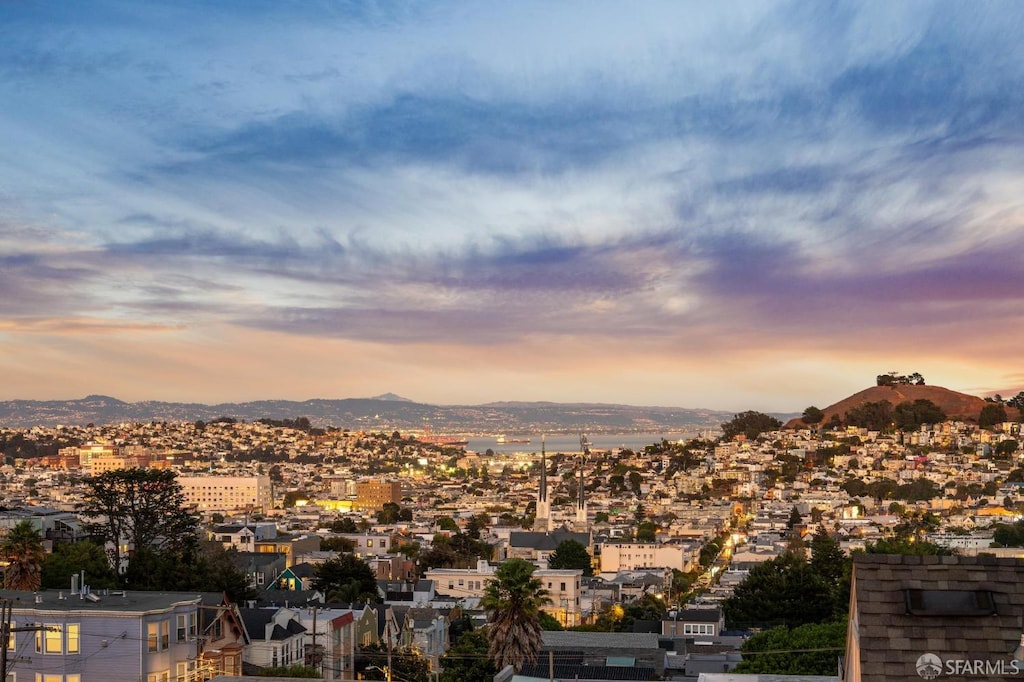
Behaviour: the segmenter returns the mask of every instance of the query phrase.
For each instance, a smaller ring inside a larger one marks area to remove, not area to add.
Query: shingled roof
[[[929,677],[918,671],[918,664],[927,664],[926,654],[933,654],[932,663],[941,667],[936,673],[940,679],[949,677],[952,670],[966,661],[973,667],[968,675],[972,680],[1003,679],[1014,674],[1014,653],[1020,643],[1024,621],[1024,560],[989,557],[881,555],[862,554],[855,556],[851,602],[851,609],[843,681],[916,680]]]

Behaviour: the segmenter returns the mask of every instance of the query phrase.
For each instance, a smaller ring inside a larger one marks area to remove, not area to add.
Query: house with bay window
[[[0,590],[0,598],[10,602],[12,631],[7,642],[8,682],[89,682],[94,679],[109,682],[183,682],[194,680],[200,669],[198,627],[200,597],[194,593],[107,592],[45,590],[38,592]]]

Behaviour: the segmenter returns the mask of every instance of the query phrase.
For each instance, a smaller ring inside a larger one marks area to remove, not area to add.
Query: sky
[[[361,397],[393,392],[415,401],[449,405],[527,399],[789,412],[830,404],[870,385],[884,371],[920,372],[928,383],[978,395],[1024,391],[1024,40],[1024,2],[756,2],[535,2],[89,1],[0,3],[0,399],[64,399],[99,393],[127,400],[225,401]]]

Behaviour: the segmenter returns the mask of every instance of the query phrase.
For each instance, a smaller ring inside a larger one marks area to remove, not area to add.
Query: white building
[[[176,479],[181,486],[185,497],[186,505],[194,505],[200,513],[208,514],[215,512],[228,513],[249,511],[267,513],[273,505],[270,476],[245,476],[185,475]]]

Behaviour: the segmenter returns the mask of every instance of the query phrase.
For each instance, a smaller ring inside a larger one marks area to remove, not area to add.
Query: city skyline
[[[425,404],[476,404],[504,400],[608,403],[785,412],[829,404],[873,384],[875,374],[921,372],[929,383],[980,396],[1024,390],[1024,373],[1014,363],[1024,328],[1024,171],[1023,6],[1016,3],[645,3],[627,8],[616,3],[236,3],[90,2],[56,6],[16,3],[0,10],[0,364],[0,399],[64,399],[99,393],[127,400],[201,401],[365,397],[392,392]]]

